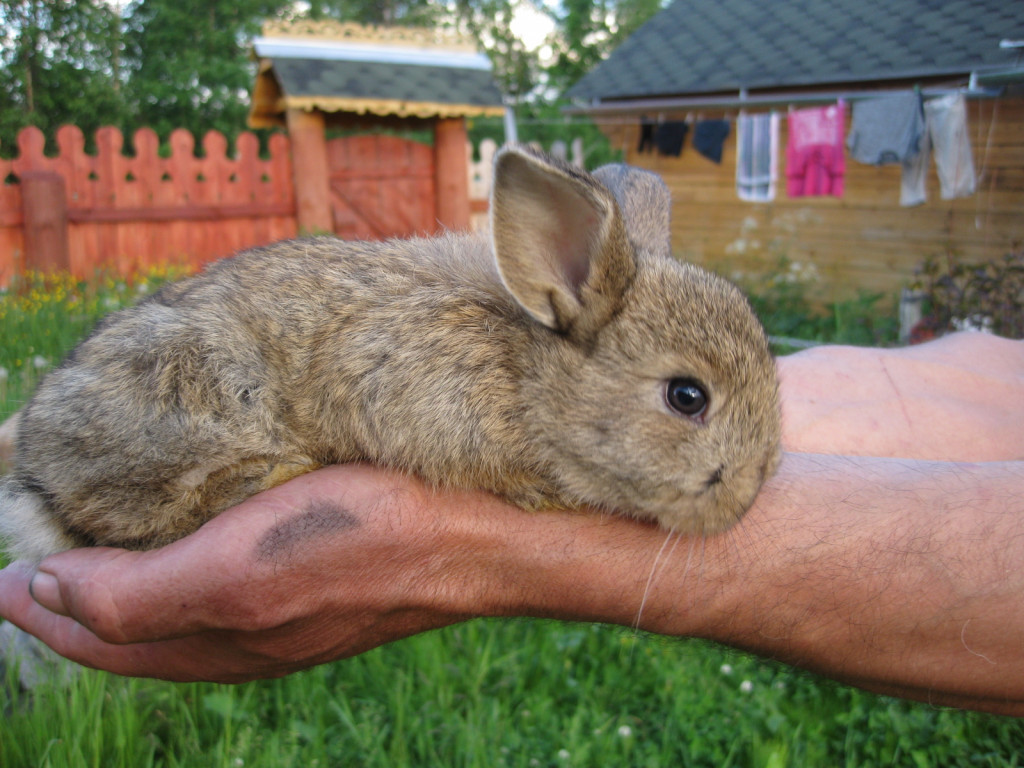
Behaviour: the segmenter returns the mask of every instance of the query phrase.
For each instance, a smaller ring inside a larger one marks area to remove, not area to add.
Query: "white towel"
[[[770,113],[753,115],[741,114],[738,120],[738,147],[736,181],[737,194],[741,200],[752,202],[769,202],[774,200],[777,180],[779,119],[778,113]]]

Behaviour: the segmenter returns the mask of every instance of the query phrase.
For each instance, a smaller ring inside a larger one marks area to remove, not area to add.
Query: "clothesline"
[[[794,107],[800,106],[825,105],[842,101],[849,103],[910,90],[905,87],[900,89],[789,93],[750,95],[742,91],[735,96],[679,97],[659,99],[639,99],[570,107],[563,110],[570,115],[587,115],[595,122],[606,124],[612,116],[623,115],[622,122],[629,122],[625,115],[677,113],[684,111],[713,110],[739,110],[747,108]],[[1002,96],[1002,89],[993,89],[969,85],[965,86],[937,86],[917,89],[926,100],[955,94],[960,94],[969,99],[992,99]]]
[[[976,190],[976,177],[969,138],[964,94],[957,92],[926,100],[919,89],[877,94],[853,103],[849,133],[845,135],[847,103],[841,99],[829,105],[790,110],[786,116],[789,127],[786,148],[785,188],[789,197],[826,196],[843,197],[845,188],[846,154],[864,165],[898,164],[902,167],[900,203],[904,206],[919,205],[927,200],[925,186],[930,158],[934,157],[943,199],[971,196]],[[775,199],[779,149],[779,111],[740,114],[737,120],[736,191],[741,200],[766,203]],[[669,156],[680,156],[692,123],[679,120],[658,122],[647,116],[640,117],[639,153],[654,152]],[[693,121],[693,149],[714,162],[721,163],[722,146],[732,127],[728,119]]]

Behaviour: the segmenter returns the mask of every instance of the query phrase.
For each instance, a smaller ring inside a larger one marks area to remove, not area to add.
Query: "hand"
[[[451,549],[451,541],[462,542],[465,552],[486,556],[455,528],[467,504],[498,510],[497,502],[481,494],[446,499],[445,506],[459,508],[449,515],[417,481],[364,466],[325,468],[267,492],[216,518],[190,537],[153,552],[134,552],[105,548],[74,550],[48,558],[36,575],[24,564],[14,564],[0,573],[0,612],[68,658],[125,675],[149,675],[174,680],[215,680],[229,682],[282,675],[332,659],[353,655],[382,643],[455,622],[479,611],[486,602],[467,572],[477,566],[472,557]],[[442,536],[450,546],[437,545]]]

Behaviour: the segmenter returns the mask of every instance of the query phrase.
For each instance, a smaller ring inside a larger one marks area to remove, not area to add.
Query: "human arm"
[[[1020,509],[1024,485],[1019,461],[984,464],[789,454],[740,527],[708,540],[667,540],[663,530],[614,517],[567,513],[530,514],[503,505],[482,493],[435,494],[409,479],[366,467],[332,467],[297,479],[220,516],[191,537],[149,554],[85,549],[49,558],[35,584],[36,604],[28,594],[29,572],[15,567],[0,575],[0,611],[71,658],[126,674],[233,681],[284,674],[405,636],[479,615],[523,615],[619,623],[671,635],[707,637],[790,662],[870,689],[942,703],[1024,715],[1023,612],[1018,609],[1024,557]],[[866,371],[864,353],[836,348],[809,368],[823,389],[816,393],[795,364],[781,362],[785,441],[815,442],[791,426],[842,393],[832,374]],[[959,369],[979,368],[979,383],[995,377],[1012,388],[1024,367],[1021,345],[1003,341],[998,360],[1012,359],[1003,375],[992,373],[992,353],[956,352]],[[981,428],[960,436],[958,450],[1004,458],[1024,455],[1024,433],[994,440]],[[879,415],[861,408],[836,421],[830,443],[849,454],[864,446],[862,417]],[[873,440],[876,453],[908,442],[907,428],[889,419]],[[980,385],[973,398],[981,415],[1007,407]],[[946,403],[940,376],[933,390],[940,414]],[[910,365],[894,376],[898,385],[920,368]]]

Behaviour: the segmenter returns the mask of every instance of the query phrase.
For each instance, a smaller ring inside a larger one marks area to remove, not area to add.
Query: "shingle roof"
[[[1024,5],[1018,0],[728,0],[676,0],[629,37],[605,60],[568,91],[570,99],[596,100],[706,94],[751,90],[962,75],[982,68],[1012,66],[1016,55],[999,48],[1001,39],[1024,39]]]
[[[493,78],[490,62],[467,44],[440,30],[389,27],[378,28],[328,21],[269,22],[252,46],[261,66],[253,91],[249,122],[254,128],[282,124],[285,109],[295,109],[405,117],[434,118],[503,114],[502,96]]]
[[[490,71],[382,62],[348,61],[328,61],[316,59],[278,58],[273,60],[273,69],[285,93],[290,96],[344,97],[358,99],[374,99],[468,105],[501,106],[502,98]]]

